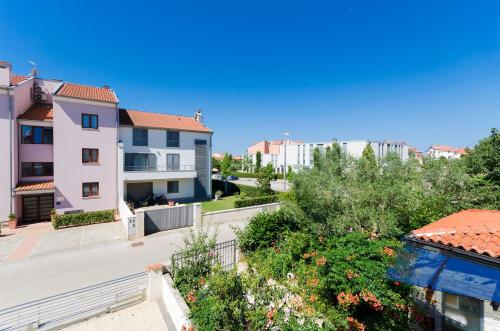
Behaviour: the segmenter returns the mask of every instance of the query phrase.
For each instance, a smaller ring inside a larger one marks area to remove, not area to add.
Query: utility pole
[[[290,136],[290,133],[286,132],[284,132],[283,144],[284,146],[284,168],[283,185],[283,189],[285,193],[287,190],[287,162],[286,158],[287,148],[287,137]]]

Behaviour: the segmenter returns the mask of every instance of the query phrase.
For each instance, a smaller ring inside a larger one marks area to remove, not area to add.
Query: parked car
[[[228,182],[229,181],[238,180],[239,178],[239,177],[232,175],[231,175],[227,177]]]

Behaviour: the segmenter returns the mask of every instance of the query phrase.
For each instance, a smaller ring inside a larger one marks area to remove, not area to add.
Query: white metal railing
[[[194,171],[196,166],[192,165],[179,165],[175,166],[167,165],[143,166],[137,166],[125,165],[124,167],[124,171],[129,172],[155,172],[176,171]]]
[[[97,315],[129,306],[144,301],[148,283],[147,272],[142,272],[94,285],[23,304],[0,310],[0,330],[25,330],[29,328],[44,330],[59,328],[84,320]]]

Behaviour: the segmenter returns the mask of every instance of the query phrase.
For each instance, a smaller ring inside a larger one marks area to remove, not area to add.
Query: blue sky
[[[95,85],[110,84],[118,93],[122,106],[142,110],[171,113],[191,116],[197,108],[203,109],[207,125],[214,129],[214,150],[241,153],[253,142],[263,139],[279,139],[285,130],[292,133],[291,138],[312,141],[339,139],[384,139],[403,140],[424,150],[429,144],[472,145],[488,134],[491,127],[500,127],[500,1],[237,1],[121,1],[114,3],[103,1],[45,1],[36,3],[0,0],[0,59],[12,62],[17,73],[28,73],[28,59],[39,63],[40,76]]]

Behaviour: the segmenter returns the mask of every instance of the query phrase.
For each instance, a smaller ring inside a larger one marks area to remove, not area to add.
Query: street
[[[0,265],[0,282],[2,286],[0,298],[0,309],[5,308],[91,285],[128,275],[144,271],[149,264],[168,261],[172,253],[178,251],[183,245],[183,240],[190,229],[181,229],[157,233],[136,241],[116,241],[98,244],[61,251],[39,256],[33,256],[23,260]],[[211,233],[217,233],[217,241],[220,242],[234,239],[235,235],[230,226],[244,226],[244,220],[230,223],[207,227],[205,230]],[[131,243],[144,243],[133,248]]]

